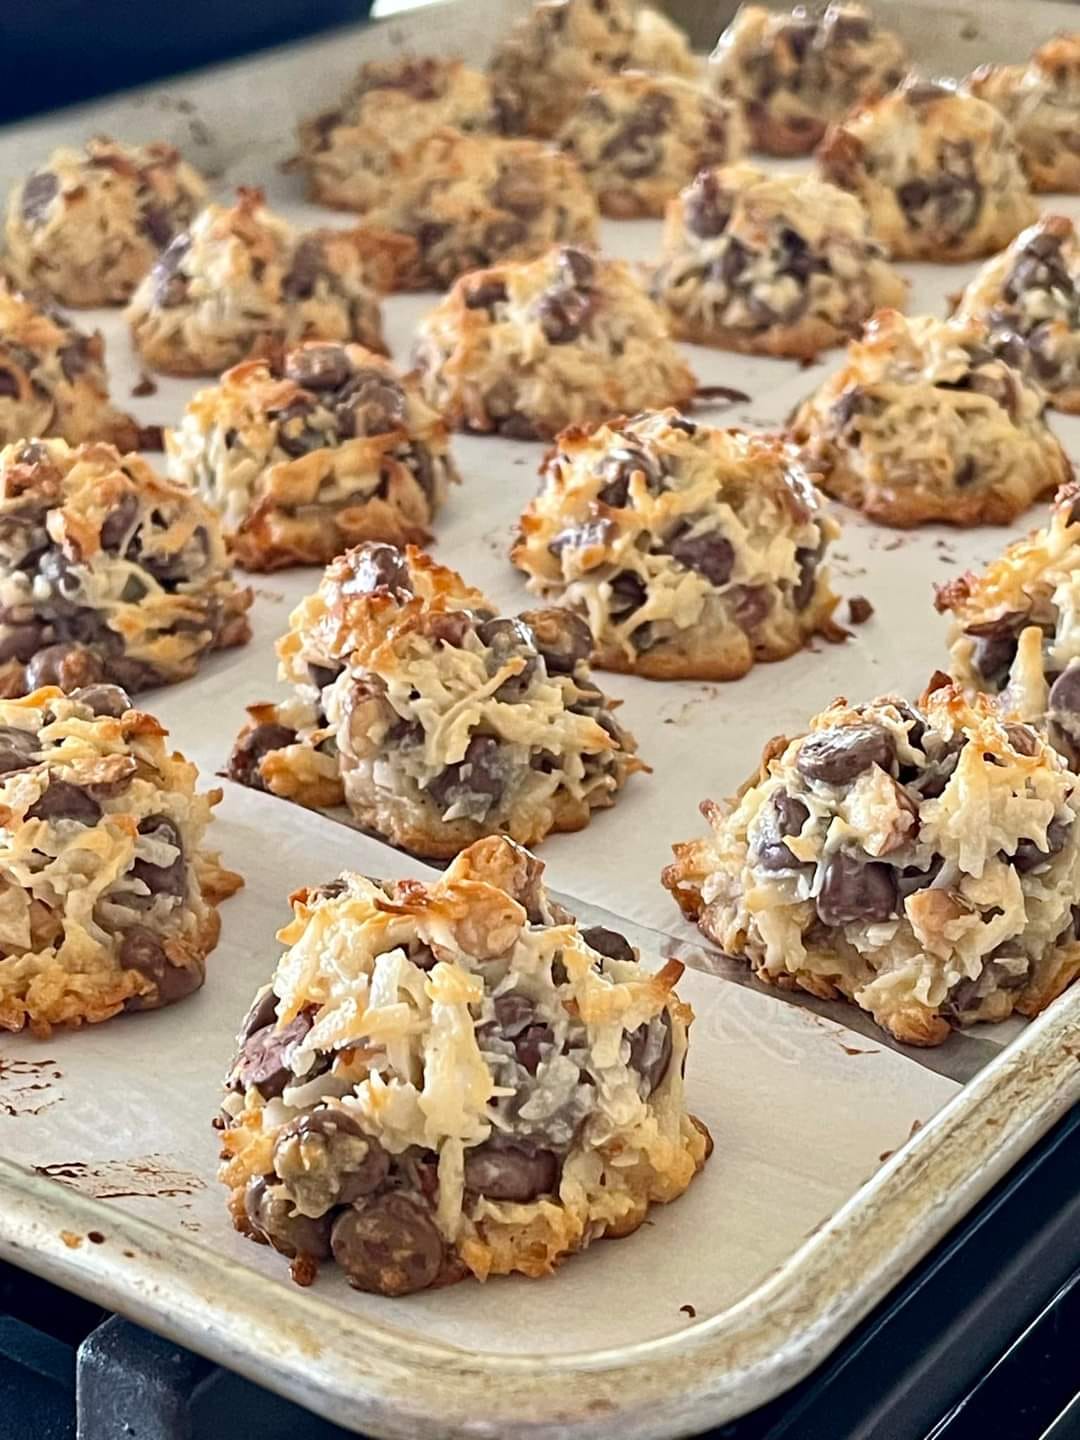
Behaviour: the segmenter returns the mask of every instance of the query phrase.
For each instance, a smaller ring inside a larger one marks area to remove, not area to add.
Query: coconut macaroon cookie
[[[929,81],[913,76],[901,87],[877,101],[857,109],[829,129],[817,156],[824,177],[860,195],[869,213],[872,230],[893,257],[949,262],[982,257],[1001,249],[1038,216],[1038,206],[1030,192],[1012,129],[995,108],[974,95],[958,91],[952,82]]]
[[[643,1222],[651,1205],[674,1200],[686,1190],[712,1150],[707,1130],[686,1111],[683,1080],[692,1012],[673,989],[684,967],[675,959],[650,974],[622,935],[602,928],[584,929],[546,894],[539,861],[503,837],[472,844],[434,883],[377,881],[352,873],[293,895],[293,920],[278,935],[285,946],[270,986],[260,990],[240,1032],[220,1122],[230,1210],[238,1230],[292,1258],[292,1279],[308,1285],[331,1257],[356,1289],[394,1297],[457,1281],[518,1272],[539,1279],[597,1238],[627,1236]]]
[[[465,272],[503,261],[532,259],[554,244],[596,245],[600,234],[597,203],[574,159],[539,141],[441,131],[412,151],[407,169],[385,203],[369,211],[365,221],[368,246],[387,266],[395,289],[444,289]]]
[[[644,291],[628,262],[604,259],[573,247],[562,247],[528,263],[502,265],[464,276],[420,325],[414,355],[426,398],[455,428],[527,438],[550,438],[569,425],[591,424],[650,406],[689,404],[697,382],[668,334],[662,313]]]
[[[209,650],[242,644],[250,638],[251,591],[238,589],[230,576],[218,516],[187,487],[162,478],[141,458],[100,442],[72,448],[60,439],[13,443],[0,452],[0,695],[15,696],[53,684],[66,691],[108,680],[131,692],[189,677]]]
[[[885,259],[884,250],[871,234],[867,214],[857,198],[810,174],[767,175],[747,164],[702,171],[668,208],[661,261],[654,274],[651,292],[664,308],[673,333],[684,339],[743,352],[808,358],[854,334],[877,308],[903,306],[907,284]]]
[[[217,855],[203,848],[204,833],[221,790],[196,793],[197,768],[165,745],[166,732],[155,718],[134,710],[127,695],[114,685],[96,684],[67,697],[55,688],[41,689],[21,700],[0,702],[0,877],[3,881],[4,918],[0,960],[0,1030],[30,1029],[44,1038],[55,1027],[101,1022],[123,1011],[153,1009],[182,999],[203,985],[207,956],[217,943],[220,925],[216,906],[242,885],[241,877],[221,867]]]
[[[272,359],[249,361],[228,371],[217,385],[195,394],[177,427],[166,435],[170,475],[195,487],[221,514],[227,544],[236,562],[247,570],[271,570],[295,564],[325,564],[351,545],[370,538],[400,544],[429,539],[432,518],[458,473],[450,455],[446,423],[425,403],[413,378],[400,376],[386,359],[356,345],[309,342]]]
[[[600,78],[559,133],[559,145],[579,164],[604,214],[620,218],[662,216],[666,203],[704,167],[720,165],[739,158],[746,149],[746,128],[740,109],[681,77],[630,72]]]
[[[701,426],[669,410],[610,422],[591,433],[577,428],[562,434],[543,464],[541,490],[525,511],[511,556],[537,594],[568,607],[587,622],[594,639],[594,663],[655,678],[736,679],[758,660],[778,660],[794,652],[816,633],[840,634],[829,620],[837,602],[823,560],[828,544],[839,535],[796,451],[773,437]]]
[[[20,287],[32,291],[42,291],[66,305],[87,307],[124,304],[163,250],[189,223],[206,198],[205,182],[173,146],[159,143],[128,147],[102,136],[89,140],[82,149],[62,148],[51,153],[44,168],[34,171],[11,191],[6,212],[4,268]]]
[[[903,528],[933,521],[961,525],[1008,523],[1039,497],[1056,489],[1071,476],[1070,462],[1045,422],[1043,394],[990,349],[986,328],[975,321],[941,321],[929,316],[906,318],[894,311],[878,312],[860,338],[849,345],[847,361],[795,412],[790,436],[805,448],[808,463],[821,472],[821,488],[876,520]]]
[[[742,5],[720,39],[710,61],[710,72],[719,93],[745,107],[755,149],[778,156],[805,155],[815,148],[830,122],[838,119],[857,103],[877,98],[899,84],[907,67],[906,50],[898,35],[876,24],[868,10],[858,3],[833,3],[816,12],[801,5],[788,12],[773,12],[760,5]]]
[[[1008,716],[1040,725],[1075,770],[1080,764],[1080,558],[1080,485],[1065,486],[1053,504],[1048,524],[1013,543],[979,574],[968,572],[937,587],[937,610],[949,614],[950,672],[968,690],[997,696],[999,709]]]
[[[0,278],[0,446],[28,436],[58,436],[74,444],[93,439],[109,440],[123,450],[152,447],[158,436],[112,406],[109,398],[102,338],[98,332],[84,333],[58,312],[36,304]]]
[[[415,854],[447,859],[484,835],[506,833],[521,844],[535,844],[551,832],[584,828],[594,809],[610,806],[629,775],[645,767],[635,758],[636,742],[614,719],[614,703],[595,686],[587,665],[591,639],[584,622],[561,610],[542,610],[501,618],[485,597],[417,549],[367,543],[347,552],[328,567],[317,592],[299,604],[278,647],[280,677],[294,688],[284,704],[253,706],[228,765],[231,778],[314,807],[346,803],[358,823]]]
[[[988,326],[990,346],[1013,366],[1022,371],[1044,391],[1049,405],[1063,411],[1080,414],[1080,242],[1073,221],[1061,215],[1044,215],[1005,251],[987,261],[963,292],[956,313],[958,318],[978,320]]]
[[[980,67],[965,81],[967,89],[999,110],[1011,124],[1031,186],[1035,191],[1079,192],[1080,188],[1080,32],[1055,36],[1035,50],[1027,64],[1020,65],[989,65]]]
[[[898,1039],[914,1046],[940,1044],[954,1026],[1038,1013],[1080,973],[1075,904],[1080,884],[1080,782],[1052,747],[1027,725],[1003,722],[984,696],[969,702],[957,687],[946,687],[928,695],[920,711],[890,696],[856,707],[841,700],[813,719],[808,736],[770,741],[757,774],[730,802],[701,806],[713,832],[708,838],[674,846],[676,859],[662,877],[683,911],[726,954],[747,960],[759,980],[855,1003]]]
[[[259,190],[241,188],[235,206],[208,205],[185,231],[172,242],[139,287],[126,313],[137,349],[149,367],[176,375],[216,374],[258,352],[308,339],[354,341],[385,354],[378,303],[372,285],[390,278],[385,261],[371,251],[361,231],[321,230],[299,233],[265,206]]]
[[[460,132],[498,131],[511,119],[496,102],[488,76],[470,69],[459,59],[402,57],[365,62],[337,106],[306,120],[300,126],[300,160],[308,178],[311,199],[348,210],[366,211],[390,198],[397,185],[408,175],[410,152],[435,132],[449,127]]]

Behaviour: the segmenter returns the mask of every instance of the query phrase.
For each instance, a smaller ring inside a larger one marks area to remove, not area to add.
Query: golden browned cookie
[[[300,127],[300,160],[308,178],[311,199],[361,213],[393,198],[396,187],[409,177],[412,151],[437,131],[481,132],[502,130],[513,120],[495,100],[490,80],[483,73],[469,69],[460,59],[402,57],[365,63],[336,107],[305,120]]]
[[[133,709],[127,695],[115,685],[94,684],[69,696],[48,687],[20,700],[0,700],[0,870],[4,915],[0,965],[0,1029],[19,1030],[26,1026],[44,1037],[55,1027],[101,1022],[122,1011],[153,1009],[182,999],[203,985],[207,956],[217,942],[220,924],[216,906],[242,884],[240,877],[220,867],[217,855],[201,848],[212,806],[221,799],[221,790],[196,793],[197,768],[165,745],[166,732],[154,718]]]
[[[1012,125],[1031,187],[1037,191],[1080,192],[1080,33],[1059,34],[1037,48],[1025,65],[987,65],[980,67],[965,81],[967,89],[999,110]]]
[[[787,156],[807,154],[815,148],[829,123],[839,119],[855,104],[880,97],[900,82],[908,65],[905,47],[896,34],[876,24],[867,8],[857,3],[831,3],[816,12],[800,5],[790,11],[774,12],[755,4],[741,5],[710,58],[710,74],[720,94],[744,107],[749,121],[754,148],[767,154]]]
[[[131,416],[114,409],[109,399],[102,338],[98,332],[85,333],[58,312],[29,299],[0,278],[0,446],[25,437],[57,436],[75,444],[94,439],[112,442],[123,451],[149,447],[149,437]]]
[[[387,360],[359,346],[309,342],[271,360],[247,362],[226,372],[219,384],[195,394],[177,427],[166,435],[170,474],[198,490],[220,513],[229,550],[242,568],[259,571],[299,564],[326,564],[348,547],[368,539],[400,544],[428,540],[433,516],[446,497],[449,482],[459,479],[451,456],[446,424],[425,402],[413,377],[400,375]]]
[[[847,361],[795,412],[790,436],[805,448],[808,462],[821,473],[822,488],[876,520],[903,528],[933,521],[961,525],[1009,522],[1041,496],[1051,492],[1071,476],[1070,462],[1044,420],[1044,396],[989,348],[987,329],[976,321],[940,321],[928,316],[907,319],[894,311],[881,311],[849,347]]]
[[[142,458],[101,442],[72,448],[56,439],[15,443],[0,451],[0,695],[19,695],[51,684],[66,691],[107,680],[132,692],[192,676],[206,653],[248,641],[251,591],[237,589],[230,574],[218,517],[188,487],[162,478]]]
[[[329,565],[318,590],[295,609],[278,648],[280,677],[294,687],[290,699],[279,705],[254,705],[229,761],[231,778],[311,806],[347,805],[360,824],[414,854],[447,859],[484,835],[505,833],[521,844],[535,844],[553,831],[581,829],[595,809],[610,806],[628,777],[643,767],[635,757],[636,741],[614,720],[614,703],[598,689],[588,669],[589,633],[582,621],[562,610],[529,611],[516,618],[499,617],[485,597],[418,550],[372,543],[356,547]]]
[[[859,107],[830,128],[817,154],[824,177],[862,197],[874,233],[894,258],[957,261],[981,257],[1001,249],[1038,216],[1010,126],[992,106],[946,81],[926,81],[912,75],[904,85],[878,101]]]
[[[124,304],[163,250],[189,223],[206,198],[205,182],[173,146],[157,143],[128,147],[102,136],[89,140],[81,150],[62,148],[51,153],[45,167],[33,172],[12,190],[8,203],[3,266],[19,286],[30,291],[43,291],[64,304],[87,307]]]
[[[1080,781],[1030,726],[1004,722],[983,696],[969,702],[955,686],[925,696],[919,710],[891,696],[855,707],[840,699],[813,720],[807,736],[770,742],[757,775],[726,805],[703,803],[710,836],[675,846],[676,859],[662,877],[686,915],[727,954],[747,960],[760,980],[827,999],[845,996],[905,1044],[939,1045],[954,1026],[1039,1013],[1080,971],[1074,906],[1080,885]]]
[[[988,260],[962,293],[955,316],[986,324],[992,349],[1044,391],[1049,405],[1065,412],[1080,413],[1080,242],[1073,221],[1061,215],[1044,215],[1000,254]]]
[[[578,163],[604,214],[619,218],[662,216],[666,205],[704,167],[721,165],[739,158],[746,149],[746,129],[740,108],[679,77],[630,71],[600,78],[559,132],[560,147]]]
[[[628,263],[600,258],[577,248],[563,247],[528,263],[503,265],[464,276],[420,325],[414,355],[426,398],[456,428],[528,438],[550,438],[569,425],[592,424],[651,406],[688,404],[696,389],[695,378],[668,335],[661,309],[648,297]]]
[[[252,355],[309,339],[355,341],[385,354],[379,308],[374,287],[385,288],[394,271],[386,245],[372,248],[362,231],[322,230],[300,233],[266,207],[260,190],[241,189],[235,206],[208,205],[169,246],[140,285],[126,312],[137,350],[150,368],[178,375],[216,374]]]
[[[791,654],[817,632],[836,633],[830,617],[837,602],[823,560],[828,544],[839,534],[796,451],[775,438],[702,426],[669,409],[611,422],[590,433],[579,429],[563,433],[544,463],[540,490],[523,515],[512,559],[529,577],[530,589],[580,615],[592,630],[595,664],[656,678],[736,679],[758,660],[776,660]]]
[[[385,201],[367,213],[363,232],[370,251],[386,265],[394,289],[443,289],[467,271],[502,262],[531,259],[558,243],[596,245],[600,236],[597,203],[575,161],[555,148],[532,139],[514,139],[441,130],[411,152],[406,171]]]
[[[674,334],[691,341],[743,352],[808,359],[856,333],[875,309],[903,306],[907,284],[884,258],[884,251],[871,234],[867,214],[857,198],[812,175],[767,175],[747,164],[702,171],[668,208],[662,256],[653,277],[652,292],[664,308]]]
[[[712,1146],[706,1131],[686,1112],[683,1080],[692,1012],[674,991],[683,967],[674,960],[650,974],[622,934],[599,927],[584,929],[544,891],[540,862],[503,837],[472,844],[435,883],[377,881],[352,873],[293,895],[294,919],[278,936],[288,948],[245,1019],[227,1082],[222,1174],[236,1228],[293,1259],[293,1279],[310,1284],[320,1263],[333,1259],[356,1289],[396,1297],[465,1278],[519,1273],[539,1279],[598,1237],[627,1235],[642,1223],[651,1205],[677,1199],[700,1171]]]

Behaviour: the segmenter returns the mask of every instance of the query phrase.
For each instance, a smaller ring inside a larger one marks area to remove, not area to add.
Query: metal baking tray
[[[353,1293],[329,1270],[310,1291],[289,1284],[281,1259],[234,1235],[214,1179],[216,1140],[210,1127],[232,1034],[255,988],[271,973],[286,894],[345,868],[423,874],[424,867],[340,822],[228,784],[213,840],[248,880],[223,910],[223,938],[199,996],[166,1010],[42,1041],[0,1037],[0,1256],[98,1300],[341,1423],[379,1437],[629,1437],[698,1433],[757,1406],[805,1376],[1080,1096],[1080,986],[1029,1025],[979,1026],[934,1051],[914,1052],[892,1043],[855,1009],[765,991],[742,968],[720,961],[681,920],[657,881],[670,844],[700,831],[697,801],[731,792],[754,765],[763,741],[844,691],[855,697],[894,688],[914,694],[944,655],[928,588],[953,570],[991,557],[1009,537],[1001,528],[901,536],[846,514],[837,550],[839,588],[868,594],[877,609],[846,645],[823,647],[758,670],[735,685],[659,684],[613,675],[602,683],[626,702],[624,713],[655,773],[636,780],[584,833],[553,837],[541,849],[552,884],[587,921],[617,924],[653,963],[676,954],[689,965],[680,988],[697,1012],[688,1077],[690,1106],[711,1125],[717,1154],[689,1192],[623,1244],[596,1244],[550,1281],[497,1280],[393,1301]],[[302,200],[297,177],[281,170],[297,116],[325,104],[362,57],[404,46],[482,61],[494,37],[524,7],[504,0],[455,0],[365,29],[0,132],[0,185],[5,187],[57,145],[104,129],[125,139],[169,138],[224,186],[240,180],[266,187],[268,198],[294,220],[336,223]],[[273,644],[293,603],[315,584],[313,571],[255,579],[254,642],[243,651],[214,657],[196,680],[146,697],[211,784],[246,705],[275,695]],[[506,607],[526,602],[520,581],[505,559],[508,532],[533,486],[542,447],[484,437],[456,437],[463,483],[437,524],[436,552]],[[976,22],[997,34],[998,48],[972,53],[974,7],[904,7],[904,29],[930,69],[1000,57],[1001,35],[1015,38],[1019,54],[1074,12],[1062,6],[978,4]],[[795,365],[687,348],[703,385],[737,386],[747,400],[702,415],[718,423],[774,424],[839,361],[838,353],[804,371]],[[116,401],[148,421],[170,420],[195,386],[160,379],[156,394],[131,400],[138,370],[119,316],[101,311]],[[904,267],[913,280],[911,308],[940,311],[973,267]],[[417,320],[433,296],[394,296],[386,305],[388,340],[401,362]],[[650,222],[605,225],[604,246],[633,260],[655,251],[658,227]],[[1074,454],[1080,452],[1080,419],[1052,421]],[[1036,508],[1012,532],[1039,522]]]

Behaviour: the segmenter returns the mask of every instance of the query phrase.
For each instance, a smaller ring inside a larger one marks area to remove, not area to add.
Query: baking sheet
[[[1075,1056],[1051,1098],[1034,1093],[1035,1032],[1053,1034],[1054,1015],[1030,1031],[1014,1067],[1027,1100],[1001,1117],[992,1110],[1011,1070],[985,1083],[986,1124],[956,1149],[945,1104],[974,1106],[978,1085],[961,1090],[1022,1026],[979,1027],[928,1053],[896,1047],[852,1008],[769,993],[709,953],[658,883],[671,843],[702,831],[697,802],[731,792],[753,768],[765,739],[798,726],[836,694],[917,693],[943,658],[943,625],[931,609],[931,582],[988,559],[1010,538],[1007,530],[891,532],[834,507],[844,526],[835,564],[842,593],[867,595],[876,613],[845,645],[818,645],[729,686],[604,676],[651,767],[582,833],[550,838],[540,849],[551,885],[588,921],[614,918],[653,962],[675,952],[692,965],[680,988],[697,1010],[688,1078],[689,1098],[718,1141],[714,1160],[678,1205],[659,1209],[628,1244],[596,1245],[546,1285],[513,1278],[390,1301],[351,1292],[329,1266],[312,1295],[336,1314],[389,1326],[392,1334],[506,1360],[522,1385],[538,1351],[586,1371],[603,1369],[594,1352],[654,1344],[704,1346],[736,1325],[735,1301],[768,1314],[763,1284],[824,1223],[917,1131],[906,1173],[921,1174],[936,1146],[954,1158],[933,1178],[923,1174],[918,1208],[887,1213],[872,1278],[854,1243],[839,1242],[831,1271],[847,1288],[829,1327],[799,1331],[792,1313],[774,1333],[793,1347],[782,1372],[788,1383],[835,1342],[881,1292],[1080,1091]],[[216,1181],[215,1111],[236,1025],[274,964],[289,891],[347,868],[422,876],[426,867],[342,823],[229,784],[212,839],[248,887],[223,907],[223,935],[202,993],[178,1007],[39,1042],[23,1036],[0,1038],[0,1154],[109,1207],[94,1221],[41,1228],[67,1192],[34,1201],[12,1181],[0,1223],[0,1249],[93,1291],[349,1424],[378,1433],[421,1434],[387,1411],[341,1403],[341,1354],[271,1356],[255,1344],[256,1275],[266,1279],[283,1336],[311,1309],[279,1258],[234,1235]],[[457,25],[458,47],[480,60],[496,18],[518,7],[474,2],[393,27],[230,68],[226,81],[204,79],[0,135],[0,184],[31,168],[56,143],[105,129],[124,138],[188,138],[190,157],[216,168],[223,192],[235,181],[264,184],[271,202],[299,223],[351,223],[302,201],[299,179],[276,168],[289,152],[291,117],[322,104],[360,58],[416,34],[425,49],[441,49],[439,26]],[[248,703],[278,695],[273,647],[293,604],[317,582],[314,570],[255,577],[254,640],[247,648],[213,657],[196,680],[143,698],[212,784]],[[454,438],[463,480],[438,522],[434,553],[511,611],[530,600],[506,556],[510,533],[534,486],[542,446],[487,437]],[[701,411],[702,420],[773,426],[841,360],[838,351],[811,367],[685,347],[702,385],[738,386],[747,402]],[[106,336],[115,399],[147,422],[170,420],[197,386],[161,378],[152,397],[129,395],[139,376],[118,312],[86,314]],[[142,1218],[202,1247],[203,1314],[181,1321],[182,1245],[151,1254],[128,1218]],[[901,266],[913,280],[910,309],[941,310],[976,267]],[[387,300],[387,334],[396,361],[407,363],[415,322],[436,300],[428,294]],[[604,248],[635,261],[656,253],[658,224],[605,223]],[[626,1434],[675,1433],[679,1380],[670,1376],[666,1410],[619,1423]],[[886,1180],[862,1195],[837,1235],[901,1185],[888,1166]],[[237,1314],[208,1316],[211,1297],[231,1272]],[[1051,419],[1074,458],[1080,456],[1080,420]],[[750,1403],[731,1382],[722,1404],[712,1397],[710,1420]],[[374,1394],[370,1357],[356,1357],[351,1384]],[[1080,201],[1046,198],[1044,207],[1080,216]],[[434,1433],[460,1433],[445,1408]],[[709,1386],[737,1373],[726,1371],[713,1359]],[[605,1423],[576,1410],[578,1430]],[[1040,523],[1040,505],[1011,530]],[[1070,996],[1056,1011],[1080,1012]]]

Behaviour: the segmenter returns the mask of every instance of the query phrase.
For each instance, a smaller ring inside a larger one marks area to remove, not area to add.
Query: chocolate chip
[[[284,373],[287,378],[311,391],[334,390],[343,385],[351,373],[351,367],[347,353],[342,346],[330,344],[309,344],[286,353],[284,364]]]
[[[504,788],[504,780],[494,771],[501,752],[499,742],[492,736],[474,735],[469,741],[462,761],[450,765],[428,783],[427,792],[441,811],[445,811],[466,794],[488,798],[489,803],[485,810],[501,796]]]
[[[618,932],[602,926],[593,926],[581,929],[581,937],[589,947],[605,957],[613,960],[634,962],[638,957],[626,937]]]
[[[723,189],[713,171],[703,170],[688,189],[683,200],[683,212],[686,228],[700,238],[712,238],[721,234],[729,222],[733,204],[731,194]]]
[[[516,702],[524,697],[538,669],[538,660],[532,634],[522,622],[516,619],[501,617],[483,621],[476,629],[477,636],[492,652],[486,661],[489,674],[493,674],[514,659],[522,659],[523,665],[518,673],[504,681],[495,693],[496,698],[504,702]],[[471,619],[463,615],[461,619],[471,630]]]
[[[442,1267],[444,1249],[441,1237],[423,1202],[404,1192],[390,1191],[340,1213],[332,1227],[331,1242],[334,1258],[345,1272],[351,1285],[360,1290],[388,1296],[399,1296],[422,1290],[434,1283]]]
[[[291,458],[299,458],[325,447],[330,443],[330,438],[326,432],[306,424],[318,405],[314,398],[301,396],[279,409],[269,413],[276,426],[276,445]]]
[[[843,431],[851,424],[852,420],[862,416],[872,416],[880,411],[881,403],[878,399],[859,386],[853,386],[844,390],[832,405],[829,412],[831,421],[838,431]]]
[[[274,1193],[269,1182],[273,1177],[257,1176],[248,1181],[244,1197],[245,1213],[254,1230],[275,1249],[289,1257],[303,1255],[315,1260],[327,1259],[330,1253],[331,1214],[313,1218],[299,1213],[284,1195]]]
[[[1022,724],[1008,723],[1004,727],[1012,748],[1018,753],[1026,757],[1033,757],[1039,752],[1039,742],[1037,734],[1031,727]]]
[[[954,88],[944,83],[932,80],[924,80],[913,77],[903,88],[904,97],[911,105],[923,105],[948,97],[956,93]]]
[[[637,573],[629,571],[620,571],[612,578],[610,582],[612,594],[609,604],[613,616],[623,616],[639,608],[646,602],[647,590],[644,582]]]
[[[963,632],[974,640],[971,658],[972,665],[984,682],[999,689],[1007,676],[1016,655],[1018,644],[1018,630],[1022,628],[1027,618],[1023,612],[1008,612],[991,620],[976,623],[967,627]]]
[[[0,777],[32,766],[36,761],[38,746],[37,736],[28,731],[9,726],[0,726]]]
[[[135,859],[131,867],[131,874],[146,885],[152,895],[160,894],[180,896],[185,893],[187,886],[187,870],[180,833],[173,821],[165,815],[150,815],[139,822],[138,831],[154,841],[174,847],[178,852],[177,857],[166,865],[157,865],[140,858]]]
[[[643,476],[647,489],[652,493],[659,493],[664,475],[664,468],[659,459],[641,447],[634,445],[616,447],[607,453],[598,467],[598,474],[606,481],[598,493],[598,498],[602,503],[617,508],[624,508],[628,503],[630,482],[633,475],[639,473]]]
[[[519,618],[528,627],[536,647],[544,659],[549,672],[556,674],[572,674],[579,663],[590,656],[592,648],[592,636],[589,626],[582,618],[568,610],[559,608],[524,611]]]
[[[311,682],[317,689],[321,690],[335,681],[340,674],[343,667],[332,667],[309,663],[307,668]]]
[[[1070,717],[1080,715],[1080,662],[1073,660],[1068,666],[1056,679],[1050,689],[1048,701],[1048,710],[1052,715]]]
[[[553,1193],[557,1187],[559,1168],[558,1159],[552,1151],[523,1144],[490,1141],[465,1150],[464,1180],[466,1189],[482,1195],[489,1199],[523,1203],[531,1202],[543,1194]]]
[[[288,727],[273,723],[264,723],[255,726],[240,737],[234,746],[227,767],[227,775],[236,782],[258,789],[264,788],[260,770],[260,762],[266,755],[296,742],[298,732]]]
[[[11,371],[0,369],[0,397],[9,398],[17,398],[20,393],[20,386],[18,376]]]
[[[59,643],[47,647],[36,654],[27,666],[26,679],[29,690],[55,685],[67,692],[99,682],[105,677],[105,663],[99,654],[86,646],[75,643]]]
[[[278,1031],[273,1024],[268,1024],[246,1037],[230,1072],[229,1083],[244,1090],[255,1087],[265,1100],[280,1096],[288,1084],[295,1078],[288,1065],[287,1052],[304,1039],[312,1025],[312,1016],[303,1010]]]
[[[370,542],[352,549],[347,555],[352,573],[342,586],[342,593],[349,596],[370,594],[379,589],[386,589],[401,593],[410,594],[413,588],[407,563],[401,551],[391,545],[378,542]]]
[[[322,1105],[288,1123],[278,1132],[273,1149],[275,1170],[284,1181],[289,1179],[287,1151],[293,1146],[302,1147],[304,1154],[301,1170],[323,1169],[327,1172],[326,1179],[334,1187],[330,1204],[350,1204],[378,1190],[385,1180],[390,1168],[389,1156],[377,1139],[364,1130],[358,1120],[341,1107]],[[363,1141],[363,1147],[355,1145],[357,1140]]]
[[[750,631],[757,627],[768,615],[772,609],[773,599],[771,589],[766,585],[752,586],[740,585],[731,588],[727,593],[727,598],[733,607],[735,620],[744,631]]]
[[[270,986],[266,986],[256,997],[248,1011],[238,1033],[238,1043],[242,1042],[257,1031],[273,1023],[276,1018],[278,998]]]
[[[466,309],[486,309],[490,311],[495,305],[506,302],[508,297],[505,283],[501,280],[495,279],[477,283],[464,291]]]
[[[837,927],[856,922],[869,923],[885,920],[896,913],[897,899],[895,872],[886,864],[868,861],[863,862],[841,850],[826,862],[820,891],[816,899],[817,915],[824,925]]]
[[[73,382],[88,369],[92,358],[92,344],[87,336],[78,336],[73,340],[58,350],[58,359],[63,373],[68,382]]]
[[[28,622],[23,624],[4,625],[0,631],[0,663],[16,659],[24,663],[30,660],[41,646],[45,631],[44,625],[39,622]]]
[[[777,790],[763,809],[758,827],[753,859],[758,866],[767,871],[782,871],[796,869],[801,863],[785,843],[783,837],[800,834],[809,816],[809,809],[802,801],[782,790]]]
[[[191,245],[191,236],[185,231],[174,238],[155,263],[151,271],[154,303],[161,308],[174,308],[184,303],[187,298],[189,280],[179,269]]]
[[[126,544],[138,518],[139,510],[138,500],[133,492],[126,492],[103,520],[99,536],[99,540],[102,550],[109,553],[118,553]]]
[[[373,369],[359,371],[346,383],[335,400],[334,407],[340,425],[348,416],[348,424],[342,426],[346,433],[358,436],[385,434],[404,426],[407,413],[407,398],[403,389],[393,378]]]
[[[730,578],[735,564],[735,551],[730,541],[718,532],[712,531],[701,535],[677,537],[667,543],[667,551],[680,564],[699,573],[716,587],[724,586]]]
[[[546,338],[553,344],[571,343],[580,337],[587,324],[592,312],[594,303],[593,296],[585,291],[561,288],[547,291],[540,299],[537,311],[541,328]]]
[[[30,174],[23,186],[20,205],[23,221],[34,229],[43,223],[53,199],[57,196],[60,190],[60,183],[56,174],[50,171],[41,171]]]
[[[813,733],[803,742],[796,760],[796,768],[805,779],[833,785],[847,784],[875,765],[890,771],[896,758],[892,738],[886,730],[876,725],[833,726]]]
[[[88,791],[66,781],[51,779],[47,788],[27,813],[27,818],[42,820],[70,820],[85,826],[94,825],[101,819],[102,808]]]
[[[803,611],[808,607],[816,589],[817,571],[820,557],[818,548],[800,548],[794,553],[799,573],[799,578],[792,592],[792,602],[796,610]]]
[[[118,958],[122,969],[138,971],[157,988],[152,995],[131,995],[125,1002],[124,1009],[130,1011],[140,1011],[164,1006],[184,998],[202,986],[204,975],[202,961],[185,966],[171,964],[165,953],[161,937],[148,928],[140,925],[133,925],[124,930]]]
[[[586,288],[594,282],[596,271],[596,262],[590,254],[576,247],[566,246],[561,249],[558,259],[558,266],[566,283],[576,288]]]
[[[173,237],[175,228],[167,207],[149,200],[143,204],[139,227],[140,231],[147,236],[159,250],[164,249],[170,242]]]
[[[282,281],[282,295],[286,300],[297,302],[310,299],[314,292],[319,279],[325,272],[325,257],[322,244],[317,236],[308,236],[301,239],[294,252],[290,266]]]
[[[1052,820],[1048,826],[1046,834],[1047,846],[1044,850],[1033,839],[1025,837],[1018,842],[1010,860],[1013,868],[1021,874],[1027,874],[1049,864],[1056,855],[1064,848],[1070,833],[1071,823],[1063,820]]]
[[[657,1016],[640,1026],[629,1034],[630,1049],[629,1066],[640,1074],[645,1083],[647,1093],[651,1095],[662,1082],[669,1068],[672,1054],[672,1034],[670,1014],[666,1008]]]

